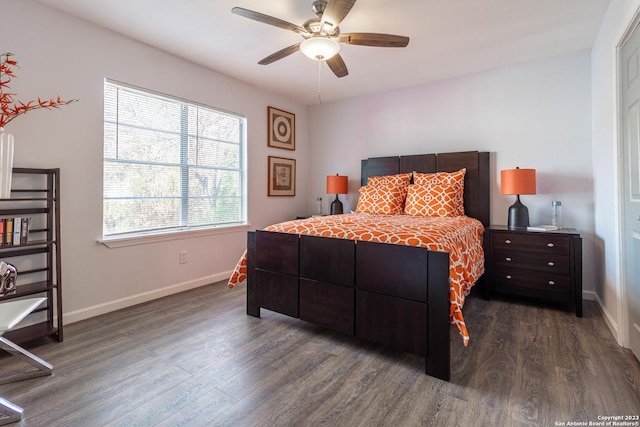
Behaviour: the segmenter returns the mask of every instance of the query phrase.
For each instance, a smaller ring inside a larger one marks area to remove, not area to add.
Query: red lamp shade
[[[531,195],[536,194],[536,169],[523,169],[515,168],[517,169],[501,170],[501,194],[506,195]]]
[[[331,204],[331,215],[342,214],[343,212],[343,206],[337,195],[341,194],[348,194],[348,176],[333,175],[331,176],[327,176],[326,183],[326,190],[327,194],[335,194],[336,196],[335,200]]]
[[[327,176],[326,181],[326,194],[348,194],[348,176],[333,175],[331,176]]]
[[[517,169],[501,170],[501,193],[507,195],[516,195],[516,201],[509,209],[508,224],[509,228],[519,228],[530,226],[528,209],[520,200],[520,195],[531,195],[536,194],[536,173],[535,169],[525,169],[515,168]]]

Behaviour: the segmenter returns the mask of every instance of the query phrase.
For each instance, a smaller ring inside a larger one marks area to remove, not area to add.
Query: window
[[[246,118],[182,100],[160,95],[111,81],[105,81],[104,94],[104,161],[103,238],[110,238],[202,228],[244,224],[246,220],[244,153]]]

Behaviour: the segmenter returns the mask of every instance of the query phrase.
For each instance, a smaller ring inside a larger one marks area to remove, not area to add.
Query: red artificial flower
[[[17,117],[29,111],[42,108],[51,109],[70,104],[77,101],[77,99],[72,99],[65,101],[59,97],[46,100],[40,99],[29,101],[26,104],[20,101],[14,102],[13,98],[16,94],[4,91],[10,88],[9,84],[11,80],[15,76],[13,68],[19,68],[16,61],[12,59],[13,53],[2,53],[0,57],[0,129]]]

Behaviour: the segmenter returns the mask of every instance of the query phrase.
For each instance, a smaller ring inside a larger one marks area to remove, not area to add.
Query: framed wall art
[[[269,106],[268,109],[268,146],[271,147],[281,148],[291,150],[295,150],[295,114],[280,110]]]
[[[296,163],[295,159],[291,159],[269,156],[268,159],[268,196],[295,196],[296,167]]]

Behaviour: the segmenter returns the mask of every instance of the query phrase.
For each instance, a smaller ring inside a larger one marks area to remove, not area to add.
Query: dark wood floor
[[[401,426],[423,425],[458,426],[560,425],[555,423],[598,421],[598,416],[640,414],[640,364],[629,351],[618,347],[594,303],[585,300],[585,316],[580,320],[571,312],[528,304],[519,300],[469,298],[464,311],[472,338],[466,349],[452,328],[451,350],[454,360],[451,383],[425,376],[423,358],[397,353],[264,310],[261,320],[245,315],[245,287],[228,290],[224,283],[219,283],[66,326],[64,343],[45,341],[28,349],[54,365],[54,375],[0,386],[0,396],[26,408],[24,426],[194,426],[207,425],[250,426],[360,425]],[[17,358],[0,356],[0,376],[26,367]]]

